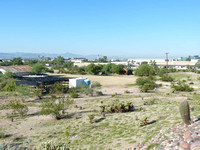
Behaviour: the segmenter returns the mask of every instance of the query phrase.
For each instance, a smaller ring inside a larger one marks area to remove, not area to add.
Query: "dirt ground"
[[[72,149],[103,149],[126,150],[130,147],[135,147],[139,143],[145,143],[161,130],[171,127],[177,123],[181,123],[181,121],[178,110],[178,104],[180,100],[185,99],[189,100],[193,109],[191,113],[192,117],[198,117],[200,111],[195,102],[194,92],[196,92],[196,96],[198,97],[200,93],[199,86],[200,81],[196,80],[199,75],[192,73],[183,73],[181,74],[177,73],[173,74],[178,79],[188,79],[188,83],[192,81],[194,84],[190,85],[194,88],[194,91],[188,93],[184,92],[170,93],[170,82],[155,81],[163,86],[158,88],[154,91],[151,91],[147,93],[141,93],[138,87],[133,85],[138,77],[132,76],[118,76],[120,75],[112,76],[104,76],[84,75],[58,74],[70,77],[82,77],[90,79],[92,81],[98,81],[102,86],[100,90],[102,91],[104,95],[95,97],[84,96],[74,99],[74,104],[67,110],[68,114],[65,119],[56,120],[50,115],[47,116],[39,115],[40,108],[39,106],[45,98],[40,100],[35,97],[16,97],[14,94],[12,95],[1,93],[0,100],[1,106],[5,105],[12,99],[18,99],[23,98],[25,103],[29,107],[28,116],[21,118],[15,118],[13,122],[6,115],[12,112],[10,111],[12,110],[1,107],[0,112],[0,132],[3,132],[10,136],[6,138],[0,138],[0,143],[7,143],[11,142],[18,143],[24,143],[28,138],[32,141],[28,146],[30,150],[38,146],[40,143],[51,140],[68,145]],[[99,107],[102,103],[107,104],[117,99],[120,101],[128,101],[134,103],[135,108],[139,108],[142,107],[142,111],[137,111],[126,113],[122,113],[106,114],[106,118],[102,118],[102,114],[99,113]],[[136,122],[143,116],[147,116],[150,123],[149,125],[139,128],[136,126]],[[88,118],[90,114],[95,114],[95,123],[91,124]],[[156,102],[151,105],[144,105],[144,101],[153,100]],[[117,94],[114,98],[110,95],[115,93]],[[192,78],[189,80],[188,75]],[[129,93],[125,93],[125,91],[129,91]],[[65,96],[70,96],[66,94]]]
[[[97,81],[98,82],[102,85],[101,90],[104,94],[116,94],[114,93],[120,94],[124,94],[124,91],[128,90],[129,91],[133,93],[136,92],[138,92],[138,88],[137,88],[133,86],[128,86],[128,84],[134,84],[136,80],[138,77],[132,75],[126,76],[128,75],[120,75],[106,76],[88,75],[83,75],[63,74],[59,74],[57,75],[62,75],[68,77],[72,77],[76,78],[80,77],[87,78],[91,80],[91,82]]]

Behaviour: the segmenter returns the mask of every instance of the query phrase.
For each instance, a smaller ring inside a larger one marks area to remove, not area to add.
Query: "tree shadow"
[[[27,116],[35,116],[39,115],[39,112],[35,112],[35,113],[28,114]]]
[[[106,119],[107,118],[102,118],[104,117],[100,118],[94,121],[97,123],[98,123]]]
[[[27,101],[27,102],[31,103],[35,102],[33,103],[39,103],[43,102],[44,99],[42,97],[41,99],[37,98],[37,99]]]
[[[198,119],[194,120],[194,122],[200,121],[200,118],[196,118]]]
[[[99,111],[95,110],[89,110],[87,111],[83,111],[79,112],[80,114],[87,113],[91,113],[94,112],[92,113],[97,112]]]
[[[5,134],[1,136],[0,139],[2,138],[3,139],[8,138],[14,135],[10,134]]]
[[[65,115],[61,118],[64,119],[69,119],[81,113],[71,113],[66,115]]]
[[[158,122],[156,120],[152,120],[154,121],[148,122],[148,125]]]

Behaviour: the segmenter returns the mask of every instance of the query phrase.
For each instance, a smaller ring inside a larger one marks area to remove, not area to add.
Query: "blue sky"
[[[0,52],[35,52],[58,53],[63,53],[68,52],[85,55],[94,54],[117,56],[122,56],[131,58],[138,57],[164,57],[166,52],[170,53],[171,57],[185,56],[189,55],[200,54],[200,0],[111,0],[0,0]]]

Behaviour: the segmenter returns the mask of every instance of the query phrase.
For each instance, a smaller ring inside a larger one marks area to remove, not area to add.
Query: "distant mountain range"
[[[78,58],[82,57],[80,58],[94,59],[98,57],[97,53],[95,56],[95,54],[91,55],[83,55],[71,53],[62,53],[58,54],[50,53],[30,53],[22,52],[6,53],[0,52],[0,59],[10,59],[18,57],[20,57],[24,59],[31,59],[38,58],[44,56],[45,58],[50,57],[50,58],[54,58],[58,56],[67,57],[73,57],[77,58],[78,56]],[[126,59],[129,57],[115,56],[107,56],[109,60],[110,59]],[[107,55],[99,55],[100,58]],[[155,58],[153,59],[157,59],[159,58]],[[129,58],[131,58],[130,56]]]
[[[49,57],[53,58],[58,56],[67,57],[77,57],[92,58],[90,59],[95,58],[97,58],[97,55],[89,55],[85,56],[71,53],[56,54],[48,53],[27,53],[21,52],[17,52],[15,53],[0,53],[0,58],[3,59],[10,59],[18,57],[20,57],[24,59],[31,58],[31,59],[34,58],[38,58],[43,56],[45,57]]]

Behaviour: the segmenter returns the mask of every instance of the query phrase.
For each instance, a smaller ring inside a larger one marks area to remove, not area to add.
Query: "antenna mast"
[[[168,60],[169,62],[168,55],[170,53],[166,53],[166,61],[165,59],[166,63],[166,76],[168,76]]]

